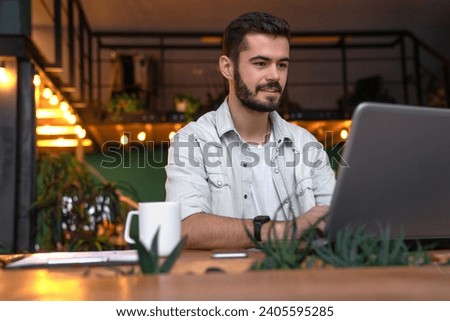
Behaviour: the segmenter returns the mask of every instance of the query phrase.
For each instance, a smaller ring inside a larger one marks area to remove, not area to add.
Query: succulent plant
[[[152,240],[151,245],[149,250],[146,249],[144,245],[140,241],[137,235],[132,236],[136,243],[136,247],[138,252],[139,262],[140,267],[143,274],[151,274],[168,273],[176,262],[181,252],[186,241],[186,237],[185,235],[161,264],[160,259],[158,251],[158,242],[159,228],[158,228]]]

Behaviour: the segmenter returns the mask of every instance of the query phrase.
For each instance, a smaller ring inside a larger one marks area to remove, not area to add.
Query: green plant
[[[185,121],[188,122],[192,121],[195,117],[199,111],[201,106],[201,102],[199,98],[191,94],[177,94],[174,99],[175,105],[180,104],[183,106],[180,110],[184,109]]]
[[[319,246],[314,246],[314,253],[326,264],[330,264],[336,267],[377,266],[420,265],[428,264],[432,261],[424,249],[420,248],[414,251],[410,250],[403,237],[392,237],[389,227],[375,235],[367,232],[365,228],[362,226],[352,230],[348,229],[344,229],[338,232],[335,242],[329,242],[325,245]]]
[[[113,183],[96,183],[92,175],[84,164],[79,162],[72,154],[63,153],[55,155],[42,155],[38,162],[38,197],[31,207],[31,213],[35,218],[36,223],[35,244],[36,250],[44,251],[65,250],[94,250],[111,249],[113,246],[107,237],[115,233],[115,228],[122,216],[120,212],[124,210],[119,198],[117,186]]]
[[[267,242],[263,243],[258,242],[253,235],[247,228],[245,229],[248,236],[255,245],[256,248],[261,250],[266,255],[262,261],[257,261],[252,265],[251,270],[258,270],[283,269],[298,269],[305,263],[308,267],[314,263],[313,259],[310,255],[310,250],[317,234],[316,229],[316,225],[312,226],[305,231],[300,238],[296,237],[297,233],[297,225],[295,219],[292,222],[292,227],[291,231],[285,230],[281,238],[277,237],[273,223],[269,228],[269,236]]]
[[[84,233],[77,233],[73,238],[69,246],[69,251],[95,251],[110,250],[114,250],[115,248],[106,235],[92,235],[89,231]]]
[[[322,238],[317,227],[320,221],[309,227],[298,239],[295,218],[292,222],[292,231],[285,230],[279,239],[275,236],[273,224],[269,229],[269,238],[267,242],[263,243],[258,242],[246,227],[245,231],[254,244],[255,248],[259,249],[265,254],[263,260],[255,262],[250,269],[255,270],[282,269],[292,269],[311,268],[318,263],[323,266],[328,265],[339,267],[381,266],[408,265],[425,265],[432,262],[428,252],[432,247],[426,249],[419,246],[413,251],[409,248],[403,237],[392,237],[389,227],[381,231],[378,235],[369,234],[363,226],[352,230],[344,229],[338,233],[335,241]]]
[[[108,102],[106,106],[106,110],[115,117],[119,117],[121,114],[126,113],[135,112],[143,109],[142,104],[135,93],[129,94],[125,92],[123,93],[113,95],[111,99]]]
[[[173,250],[167,257],[161,265],[159,262],[160,260],[158,248],[158,243],[159,227],[152,240],[150,250],[147,250],[142,244],[139,239],[138,235],[132,235],[133,239],[135,240],[139,258],[139,262],[141,270],[144,274],[151,274],[168,273],[174,265],[180,254],[186,241],[186,236],[182,238],[175,248]]]

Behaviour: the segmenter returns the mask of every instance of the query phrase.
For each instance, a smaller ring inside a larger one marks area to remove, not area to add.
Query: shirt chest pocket
[[[225,174],[219,173],[208,173],[208,177],[207,180],[210,186],[211,191],[214,191],[215,189],[220,190],[229,188],[229,183],[228,178]]]
[[[219,214],[226,216],[233,216],[233,206],[232,195],[229,178],[225,174],[219,173],[208,173],[208,177],[207,179],[209,187],[210,193],[212,213]]]
[[[303,213],[307,211],[316,205],[313,190],[313,183],[311,178],[306,178],[302,180],[296,185],[296,194],[300,204],[300,209],[302,213]]]

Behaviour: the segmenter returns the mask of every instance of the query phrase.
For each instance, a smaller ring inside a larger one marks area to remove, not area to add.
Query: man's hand
[[[297,231],[296,238],[300,238],[305,231],[311,226],[317,223],[317,229],[323,232],[325,228],[325,222],[323,218],[329,211],[329,205],[319,205],[314,207],[296,219]],[[263,242],[267,241],[270,233],[272,238],[277,238],[281,239],[285,233],[288,233],[288,236],[291,237],[292,225],[292,221],[276,221],[278,222],[273,222],[263,225],[262,232],[262,238]]]
[[[318,229],[323,232],[325,228],[326,223],[323,219],[329,211],[329,205],[319,205],[314,207],[308,211],[303,215],[299,216],[296,220],[297,225],[297,229],[300,235],[304,233],[311,225],[318,223],[317,226]]]

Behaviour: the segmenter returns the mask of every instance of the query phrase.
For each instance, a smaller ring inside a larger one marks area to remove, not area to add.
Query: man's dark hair
[[[290,39],[290,27],[287,21],[266,13],[256,12],[251,12],[242,15],[234,19],[225,30],[223,36],[223,54],[227,56],[235,63],[238,61],[239,53],[246,49],[247,43],[244,38],[248,34],[264,34],[283,37]]]

